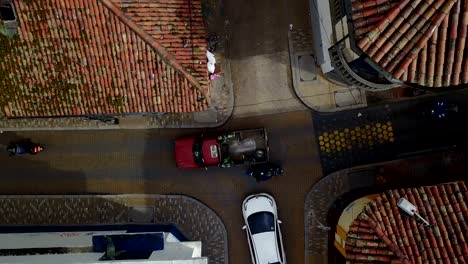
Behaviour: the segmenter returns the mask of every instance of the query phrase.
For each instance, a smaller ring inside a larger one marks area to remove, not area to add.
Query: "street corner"
[[[335,172],[323,178],[312,186],[306,197],[304,208],[305,240],[305,254],[307,263],[344,263],[344,261],[353,261],[375,256],[372,251],[364,252],[361,259],[356,259],[356,253],[366,239],[371,238],[365,234],[367,217],[372,218],[372,210],[378,206],[382,206],[383,199],[396,207],[399,196],[416,194],[421,197],[430,196],[430,192],[424,193],[429,188],[439,188],[445,194],[454,195],[466,186],[466,178],[463,173],[467,158],[466,154],[452,151],[416,157],[409,159],[398,160],[349,168]],[[418,170],[423,163],[428,168],[422,171]],[[375,237],[369,240],[380,243],[379,238]],[[445,157],[451,157],[451,162],[448,166]],[[441,177],[441,172],[449,174],[449,176]],[[380,254],[380,256],[391,256],[395,254]],[[356,236],[356,232],[362,233],[364,236]],[[366,208],[369,203],[372,209]],[[440,206],[434,203],[434,207]],[[383,249],[387,246],[378,247]]]
[[[71,226],[123,225],[135,224],[146,225],[173,225],[181,232],[184,237],[194,241],[201,241],[203,254],[208,257],[210,264],[217,264],[228,263],[228,245],[226,228],[220,217],[211,209],[199,201],[187,196],[179,195],[141,195],[135,194],[127,195],[76,195],[0,196],[1,205],[0,214],[2,219],[0,227],[24,225],[59,226],[64,225]],[[28,208],[36,213],[29,213],[23,209]]]
[[[305,242],[305,249],[306,263],[319,263],[328,264],[328,259],[334,257],[329,255],[330,249],[330,237],[336,229],[333,223],[329,219],[330,216],[336,214],[335,203],[345,194],[355,189],[364,188],[375,185],[375,176],[371,173],[351,173],[351,170],[344,170],[334,173],[323,178],[315,184],[312,187],[306,196],[304,208]]]
[[[288,31],[289,51],[293,87],[298,98],[302,103],[313,111],[322,112],[331,112],[340,111],[352,108],[367,106],[365,91],[342,84],[337,82],[323,74],[321,68],[316,65],[316,58],[312,41],[311,28],[292,28]]]

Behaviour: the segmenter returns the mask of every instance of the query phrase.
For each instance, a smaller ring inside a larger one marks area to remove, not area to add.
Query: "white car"
[[[246,232],[250,251],[253,264],[285,264],[286,262],[280,226],[281,222],[278,218],[276,203],[272,196],[264,193],[251,195],[244,199],[242,206],[242,209],[244,220],[246,224],[242,227]]]

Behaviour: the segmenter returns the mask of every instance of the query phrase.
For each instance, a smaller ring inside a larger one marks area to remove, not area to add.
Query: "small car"
[[[285,254],[280,226],[281,222],[278,218],[276,202],[269,194],[263,193],[251,195],[244,199],[242,206],[242,210],[245,223],[243,228],[246,232],[249,247],[253,264],[285,264],[286,262]]]

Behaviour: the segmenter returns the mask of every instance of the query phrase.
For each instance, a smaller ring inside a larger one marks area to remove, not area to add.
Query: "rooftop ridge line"
[[[205,99],[207,99],[206,95],[201,86],[196,79],[183,68],[177,61],[173,55],[168,51],[151,36],[131,19],[126,16],[123,11],[112,3],[111,0],[98,0],[102,3],[116,16],[127,26],[131,29],[144,41],[149,45],[154,48],[155,52],[161,56],[163,60],[171,66],[182,75],[196,88],[205,96]]]

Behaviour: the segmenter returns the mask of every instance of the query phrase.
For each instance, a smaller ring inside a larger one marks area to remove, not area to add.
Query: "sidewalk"
[[[294,90],[299,100],[309,108],[315,111],[324,112],[332,112],[355,108],[363,107],[367,106],[366,97],[366,92],[362,90],[341,84],[335,83],[327,79],[322,73],[320,67],[316,66],[313,48],[313,43],[312,30],[308,27],[302,28],[294,28],[288,32],[289,52],[292,75],[292,79]]]
[[[134,223],[145,224],[173,224],[189,239],[202,242],[202,255],[208,257],[210,264],[228,264],[228,248],[227,233],[224,224],[217,214],[205,205],[190,197],[178,195],[133,195],[84,195],[22,196],[0,196],[0,225],[4,226],[15,225],[88,225],[130,224]]]

